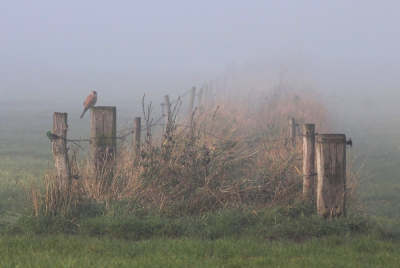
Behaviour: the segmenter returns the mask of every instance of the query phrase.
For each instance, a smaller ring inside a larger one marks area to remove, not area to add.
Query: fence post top
[[[94,106],[90,109],[116,109],[116,106]]]
[[[328,142],[336,143],[341,142],[339,143],[346,142],[346,135],[344,134],[318,134],[316,138],[316,142],[319,143],[330,143]]]

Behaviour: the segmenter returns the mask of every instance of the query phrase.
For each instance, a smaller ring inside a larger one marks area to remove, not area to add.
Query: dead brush
[[[55,177],[49,173],[45,178],[46,189],[43,203],[46,213],[65,210],[79,202],[108,202],[118,200],[127,200],[129,204],[150,210],[156,209],[163,212],[175,214],[184,213],[195,213],[223,207],[236,207],[244,205],[264,206],[293,199],[302,195],[302,180],[301,168],[302,147],[300,136],[294,147],[289,139],[289,118],[294,117],[298,123],[315,123],[319,132],[328,131],[329,125],[324,106],[309,92],[297,97],[293,94],[286,94],[279,97],[261,91],[248,96],[242,96],[241,100],[246,99],[246,102],[229,99],[215,99],[215,106],[205,106],[202,113],[196,110],[191,118],[179,118],[176,106],[171,122],[155,140],[150,129],[151,121],[150,116],[152,109],[150,104],[146,114],[143,104],[145,120],[148,127],[147,135],[141,144],[140,154],[135,154],[133,143],[126,140],[120,143],[111,181],[105,183],[101,177],[92,174],[89,159],[80,160],[76,150],[71,160],[72,174],[77,174],[77,179],[72,180],[70,194],[65,196],[55,190],[53,181]]]

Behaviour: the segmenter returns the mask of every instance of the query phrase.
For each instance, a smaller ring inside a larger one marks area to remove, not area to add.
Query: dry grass
[[[45,176],[45,193],[41,194],[38,188],[32,187],[32,193],[35,215],[61,213],[80,202],[107,202],[124,199],[129,205],[175,214],[200,212],[222,207],[236,207],[244,205],[267,206],[301,196],[302,182],[301,166],[302,162],[302,140],[299,136],[294,147],[289,138],[289,121],[293,116],[298,124],[315,123],[317,132],[323,133],[330,130],[325,107],[312,93],[306,92],[297,95],[292,92],[278,91],[280,93],[260,91],[229,98],[217,98],[207,106],[198,108],[191,118],[178,118],[179,105],[175,109],[172,124],[165,129],[162,135],[147,135],[143,140],[139,155],[135,155],[132,141],[122,140],[118,146],[118,154],[109,174],[93,174],[89,159],[82,159],[77,148],[73,149],[70,158],[72,173],[78,179],[72,179],[69,194],[59,192],[55,184],[56,178],[53,172],[48,172]],[[144,119],[150,124],[151,109],[148,109]]]

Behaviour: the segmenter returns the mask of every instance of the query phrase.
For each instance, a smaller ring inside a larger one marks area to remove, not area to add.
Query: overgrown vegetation
[[[358,174],[349,170],[348,177],[349,197],[349,214],[355,217],[343,219],[342,224],[322,223],[314,214],[315,208],[300,209],[298,204],[305,204],[302,195],[302,140],[300,129],[294,146],[289,136],[289,121],[293,116],[299,124],[313,122],[320,133],[329,131],[329,123],[324,106],[310,93],[295,94],[290,91],[279,89],[270,93],[262,91],[240,98],[230,99],[225,96],[197,109],[190,118],[179,118],[179,101],[174,108],[170,125],[159,128],[159,132],[148,132],[141,145],[140,154],[135,154],[133,142],[122,139],[118,146],[118,153],[112,169],[107,169],[107,174],[94,174],[88,159],[79,154],[78,147],[73,148],[70,161],[73,178],[69,193],[58,192],[55,172],[49,171],[45,174],[44,187],[31,185],[32,215],[25,218],[25,223],[13,229],[16,233],[28,229],[36,233],[58,233],[106,234],[141,239],[159,235],[168,237],[197,236],[207,238],[222,237],[226,234],[248,234],[247,228],[258,226],[263,236],[299,239],[314,236],[319,237],[334,226],[332,233],[357,233],[360,229],[365,230],[367,223],[355,218],[361,207],[355,200],[354,195]],[[218,231],[206,229],[219,226],[216,219],[207,222],[207,218],[220,217],[217,215],[230,215],[233,230],[225,226]],[[147,127],[151,125],[151,103],[146,109],[143,101],[143,111]],[[273,225],[265,223],[266,215],[273,215]],[[246,103],[239,101],[246,97]],[[122,229],[118,233],[118,223]],[[306,223],[312,228],[307,230]],[[321,230],[315,230],[321,224]],[[358,222],[353,229],[354,221]],[[300,229],[294,228],[297,223]]]
[[[324,105],[309,92],[296,93],[278,88],[274,92],[253,91],[251,95],[232,98],[218,98],[197,109],[193,117],[186,118],[178,116],[185,107],[176,106],[171,127],[159,126],[143,139],[140,154],[136,156],[129,136],[118,143],[118,153],[110,180],[104,180],[106,174],[93,174],[89,161],[77,146],[69,151],[73,178],[69,196],[57,191],[55,173],[50,168],[41,181],[43,168],[30,169],[33,164],[17,166],[7,154],[0,165],[3,184],[0,203],[0,230],[2,242],[0,253],[15,258],[1,258],[1,266],[14,266],[28,263],[32,266],[89,266],[138,265],[155,267],[161,263],[165,266],[221,266],[225,265],[260,266],[267,264],[316,267],[326,264],[341,266],[360,265],[353,256],[378,266],[395,267],[399,234],[395,218],[370,217],[359,200],[357,182],[364,177],[360,169],[359,158],[355,158],[352,150],[348,151],[347,166],[347,216],[332,220],[325,220],[317,216],[315,201],[302,198],[301,158],[302,154],[302,137],[298,135],[295,147],[289,138],[289,119],[293,116],[298,124],[315,123],[318,133],[333,132]],[[374,200],[374,192],[367,191],[364,184],[362,200]],[[143,105],[148,124],[151,124],[152,109]],[[45,162],[45,154],[51,147],[43,147],[39,163]],[[332,258],[332,252],[343,255],[342,259]],[[48,253],[57,258],[49,263]],[[398,210],[395,206],[389,206],[392,214]],[[379,195],[385,200],[387,189]],[[189,253],[182,249],[192,248]],[[18,255],[21,250],[28,254]]]
[[[191,118],[178,119],[179,101],[177,103],[171,124],[165,127],[163,134],[158,137],[148,133],[141,145],[140,154],[135,155],[133,143],[123,139],[118,146],[118,154],[112,170],[107,169],[108,174],[94,174],[88,158],[81,159],[76,146],[71,158],[71,169],[75,179],[72,182],[71,191],[64,193],[58,191],[54,172],[48,172],[45,176],[45,193],[32,186],[32,195],[34,215],[39,216],[57,215],[86,202],[103,202],[107,204],[116,201],[125,202],[127,206],[138,207],[145,210],[157,210],[162,213],[174,215],[199,213],[220,208],[235,208],[246,205],[263,207],[290,201],[300,196],[302,179],[301,166],[302,147],[300,136],[294,146],[289,138],[288,125],[290,117],[295,117],[298,123],[311,122],[316,123],[318,131],[327,131],[328,124],[324,107],[309,95],[304,94],[300,97],[289,93],[278,96],[260,92],[247,97],[246,103],[238,102],[226,98],[214,100],[215,104],[199,108]],[[147,113],[143,108],[147,126],[151,124],[151,105]]]

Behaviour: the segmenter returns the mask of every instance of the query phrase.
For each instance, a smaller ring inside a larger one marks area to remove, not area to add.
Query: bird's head
[[[92,91],[91,94],[95,96],[97,96],[97,92],[96,91]]]

